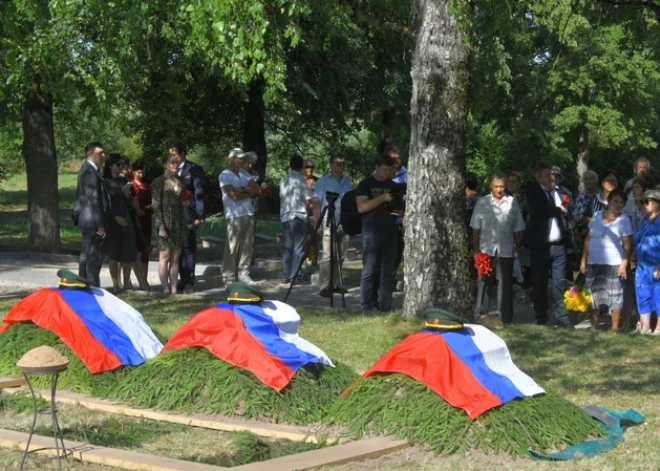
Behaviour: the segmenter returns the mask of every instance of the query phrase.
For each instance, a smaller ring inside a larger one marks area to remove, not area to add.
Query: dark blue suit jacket
[[[551,228],[552,220],[557,217],[558,220],[563,242],[568,245],[570,241],[569,233],[565,225],[565,221],[564,214],[561,210],[549,196],[545,189],[539,183],[531,185],[526,191],[527,201],[527,206],[530,218],[528,225],[523,235],[523,245],[528,248],[533,249],[541,249],[548,246],[548,240]],[[571,195],[561,188],[556,186],[556,190],[561,198],[565,195],[572,199]]]
[[[193,223],[195,219],[205,219],[205,213],[206,179],[203,169],[200,165],[186,160],[183,165],[181,172],[179,176],[184,183],[186,190],[190,191],[193,195],[193,204],[188,207],[186,211],[186,221],[189,225]]]
[[[82,166],[78,175],[75,201],[73,217],[79,227],[96,231],[100,228],[107,228],[108,216],[110,209],[110,201],[102,179],[100,174],[89,161],[85,161]]]

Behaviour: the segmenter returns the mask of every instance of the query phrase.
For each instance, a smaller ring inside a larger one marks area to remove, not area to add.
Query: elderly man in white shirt
[[[222,191],[222,198],[224,209],[224,214],[227,225],[227,236],[225,244],[222,270],[225,285],[236,280],[250,284],[256,284],[250,277],[250,267],[254,246],[254,209],[252,198],[260,192],[259,188],[245,168],[245,161],[246,155],[240,148],[235,148],[229,153],[230,167],[219,174],[219,185]]]
[[[290,160],[291,172],[280,180],[280,215],[283,228],[283,260],[282,283],[289,284],[296,275],[297,270],[304,255],[304,245],[308,229],[307,217],[309,202],[312,198],[312,189],[308,186],[305,178],[301,173],[303,165],[303,157],[295,154]],[[299,274],[295,282],[299,284],[302,280]]]
[[[513,319],[513,273],[514,257],[518,256],[520,251],[520,243],[525,226],[521,211],[515,198],[505,194],[506,184],[506,174],[497,171],[492,177],[490,185],[491,194],[479,199],[475,206],[470,225],[473,230],[473,246],[475,255],[480,252],[488,254],[491,258],[491,266],[498,281],[497,298],[500,315],[504,323],[511,323]],[[486,313],[488,309],[487,294],[486,296],[487,281],[486,277],[479,277],[476,314]],[[492,280],[492,276],[487,278]]]
[[[331,258],[330,229],[327,225],[328,221],[327,212],[323,222],[322,255],[319,264],[319,277],[320,297],[330,297],[333,291],[339,291],[339,271],[345,255],[350,237],[344,233],[340,224],[341,216],[341,201],[345,194],[354,189],[351,180],[344,175],[345,165],[345,158],[343,154],[336,154],[331,158],[330,165],[331,171],[319,179],[316,184],[314,197],[312,201],[313,207],[313,216],[315,228],[322,211],[327,205],[326,192],[337,193],[338,197],[334,204],[335,212],[335,223],[337,230],[337,237],[339,241],[339,257],[335,261],[336,265],[334,269],[332,279],[334,286],[330,284],[330,264]]]

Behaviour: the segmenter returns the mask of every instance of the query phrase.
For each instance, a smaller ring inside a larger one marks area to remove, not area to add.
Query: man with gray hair
[[[600,191],[598,186],[599,180],[598,174],[592,170],[586,170],[582,176],[582,180],[585,190],[576,197],[575,205],[574,206],[573,219],[579,223],[580,223],[587,214],[589,210],[592,200]]]
[[[643,175],[651,170],[651,165],[649,160],[645,158],[640,158],[635,161],[633,169],[636,176]],[[633,185],[633,181],[635,177],[634,177],[629,180],[626,183],[623,190],[626,194],[629,200],[632,196]]]

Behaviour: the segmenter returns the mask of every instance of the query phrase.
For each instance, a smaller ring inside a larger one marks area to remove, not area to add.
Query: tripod
[[[318,221],[315,226],[313,234],[317,234],[323,222],[324,218],[327,214],[326,228],[330,228],[330,287],[331,291],[330,298],[330,307],[334,307],[333,303],[334,293],[334,267],[339,264],[340,242],[337,236],[335,209],[335,201],[339,195],[335,193],[329,195],[327,191],[326,196],[327,205],[323,208]],[[301,274],[304,262],[308,256],[311,245],[310,244],[302,257],[296,272],[290,283],[289,287],[283,301],[286,302],[293,288],[297,279]],[[343,277],[341,267],[339,267],[339,286],[341,293],[342,303],[342,307],[346,309]]]

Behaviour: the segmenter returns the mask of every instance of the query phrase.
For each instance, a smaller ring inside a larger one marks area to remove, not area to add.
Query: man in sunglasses
[[[349,236],[345,234],[340,224],[341,218],[341,201],[345,194],[353,189],[352,181],[344,173],[346,163],[344,154],[337,153],[330,160],[330,172],[321,177],[316,183],[314,196],[312,200],[313,216],[315,228],[323,210],[327,205],[326,192],[338,193],[339,195],[334,204],[335,208],[335,219],[336,233],[339,243],[339,255],[334,268],[333,279],[336,286],[330,286],[330,263],[331,257],[330,230],[328,226],[328,214],[326,213],[323,223],[322,254],[319,264],[319,277],[320,297],[330,297],[333,290],[338,292],[339,272],[348,246]]]

